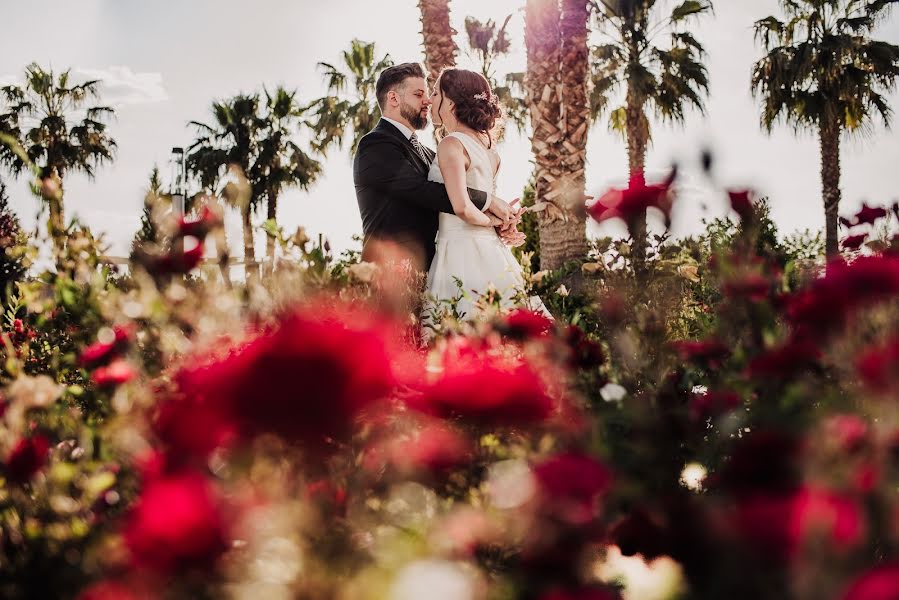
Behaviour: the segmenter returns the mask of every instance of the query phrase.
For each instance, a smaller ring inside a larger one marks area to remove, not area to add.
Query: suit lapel
[[[399,129],[386,120],[381,119],[376,129],[382,132],[395,137],[401,141],[407,153],[413,158],[416,163],[426,171],[430,169],[430,163],[426,163],[421,157],[410,142]],[[423,147],[426,153],[433,159],[433,153],[430,149]]]

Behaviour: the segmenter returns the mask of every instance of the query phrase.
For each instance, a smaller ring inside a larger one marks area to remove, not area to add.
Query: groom
[[[415,258],[418,266],[427,271],[434,256],[439,212],[454,214],[444,184],[428,181],[428,174],[436,154],[421,143],[416,132],[427,127],[430,97],[423,69],[418,63],[405,63],[385,69],[376,82],[376,95],[382,116],[377,126],[361,139],[354,159],[353,172],[357,198],[363,224],[363,260],[377,262],[378,241],[392,241]],[[508,203],[484,191],[469,189],[471,200],[480,210],[492,213],[492,224],[500,228],[500,236],[511,244],[519,235],[514,226],[518,216]]]

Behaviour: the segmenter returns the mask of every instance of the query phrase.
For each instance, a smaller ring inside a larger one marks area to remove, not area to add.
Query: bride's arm
[[[453,137],[447,137],[438,144],[437,156],[438,163],[455,214],[466,222],[474,225],[491,226],[491,219],[473,204],[468,193],[466,179],[466,161],[463,144]]]

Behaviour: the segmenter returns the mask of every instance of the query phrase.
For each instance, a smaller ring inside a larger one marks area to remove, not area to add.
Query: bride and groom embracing
[[[523,243],[525,236],[516,229],[522,211],[494,195],[500,158],[494,147],[493,132],[502,114],[488,81],[481,74],[457,68],[445,68],[429,91],[421,64],[405,63],[388,68],[379,75],[375,90],[382,117],[375,129],[361,139],[353,165],[354,183],[364,231],[363,260],[378,262],[378,246],[385,240],[401,246],[427,273],[427,295],[433,302],[452,301],[460,296],[459,281],[466,295],[458,302],[457,310],[471,319],[476,313],[473,298],[494,288],[508,307],[511,298],[524,289],[522,270],[509,248]],[[421,143],[415,131],[425,129],[429,116],[442,135],[436,154]],[[535,298],[531,307],[546,312],[542,304]]]

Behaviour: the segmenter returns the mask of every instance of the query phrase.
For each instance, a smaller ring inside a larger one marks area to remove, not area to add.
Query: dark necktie
[[[409,140],[418,154],[426,164],[430,165],[430,160],[425,151],[424,148],[419,141],[416,134],[413,132],[410,137]]]

